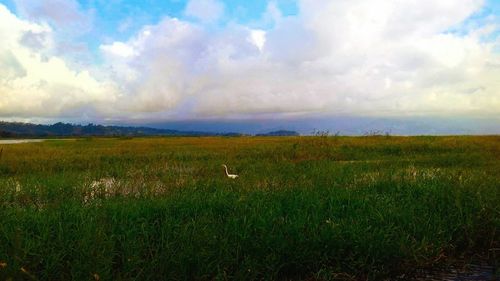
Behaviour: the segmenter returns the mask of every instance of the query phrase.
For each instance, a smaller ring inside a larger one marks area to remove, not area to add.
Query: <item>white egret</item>
[[[228,169],[226,165],[225,164],[221,165],[225,168],[225,172],[228,178],[235,179],[239,176],[234,174],[229,174],[228,171]]]

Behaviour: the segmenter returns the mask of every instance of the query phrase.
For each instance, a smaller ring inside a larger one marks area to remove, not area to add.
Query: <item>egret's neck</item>
[[[224,166],[226,175],[229,175],[227,168],[227,166]]]

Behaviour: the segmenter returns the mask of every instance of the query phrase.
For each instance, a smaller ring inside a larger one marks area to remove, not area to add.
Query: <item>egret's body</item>
[[[228,178],[235,179],[239,176],[234,174],[229,174],[228,171],[228,169],[226,165],[224,164],[225,165],[221,165],[225,168],[225,172]]]

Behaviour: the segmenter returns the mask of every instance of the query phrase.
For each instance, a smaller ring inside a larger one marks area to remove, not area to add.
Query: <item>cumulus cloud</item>
[[[4,81],[0,83],[0,93],[7,93],[0,104],[0,113],[27,114],[32,111],[42,114],[49,103],[57,108],[52,115],[76,108],[86,108],[94,114],[121,119],[162,119],[242,116],[261,116],[269,114],[322,114],[369,116],[424,116],[500,117],[500,43],[497,38],[498,26],[471,25],[465,30],[455,31],[485,6],[483,0],[429,0],[409,1],[387,0],[335,0],[330,1],[300,0],[298,15],[284,16],[272,4],[265,13],[272,14],[272,28],[260,30],[233,23],[208,28],[203,22],[217,20],[223,12],[212,13],[208,6],[199,10],[189,7],[217,1],[193,1],[187,5],[186,14],[201,19],[195,22],[168,17],[153,25],[145,26],[128,40],[111,42],[100,46],[104,61],[99,67],[103,76],[98,79],[86,70],[71,70],[60,57],[44,57],[32,48],[50,48],[53,31],[46,25],[21,21],[4,9],[2,13],[27,26],[15,31],[1,28],[13,25],[1,17],[0,36],[14,47],[3,50],[1,61]],[[54,69],[58,75],[33,71],[37,69]]]
[[[264,46],[266,39],[266,33],[264,30],[260,30],[256,29],[255,30],[251,30],[250,35],[248,39],[253,44],[259,48],[259,50],[262,50]]]
[[[79,33],[89,31],[92,26],[92,11],[88,10],[87,11],[82,9],[77,0],[45,0],[41,1],[37,0],[14,0],[17,8],[21,15],[29,20],[39,22],[48,22],[57,28],[65,30],[70,28],[72,32],[77,32]]]
[[[0,116],[5,117],[50,117],[73,116],[78,115],[83,107],[91,107],[95,111],[105,103],[113,101],[114,96],[113,83],[100,81],[95,78],[86,70],[75,70],[70,68],[63,58],[52,55],[53,41],[53,30],[48,25],[35,23],[19,19],[2,5],[0,5],[0,37],[2,41],[0,48]]]
[[[94,29],[94,9],[84,9],[77,0],[46,0],[42,1],[36,0],[13,0],[18,17],[26,21],[50,27],[52,32],[50,36],[40,33],[24,33],[22,40],[22,44],[37,49],[41,49],[41,44],[52,43],[51,55],[63,56],[67,63],[75,64],[82,64],[82,61],[88,61],[92,60],[88,45],[84,40],[84,36],[89,36]],[[53,42],[46,42],[49,38]],[[83,63],[88,65],[88,62]]]
[[[221,116],[243,114],[290,113],[317,113],[371,115],[399,115],[456,114],[497,116],[500,111],[500,80],[500,68],[496,67],[500,58],[495,49],[499,43],[484,40],[483,36],[473,30],[463,35],[449,31],[480,10],[484,3],[480,0],[409,1],[365,0],[346,0],[326,1],[304,0],[300,2],[300,15],[277,18],[274,27],[264,32],[236,25],[230,25],[221,30],[214,31],[189,22],[168,18],[154,26],[147,27],[127,42],[116,42],[102,47],[115,71],[116,80],[128,85],[124,89],[137,112],[145,111],[167,116],[183,113],[189,116]]]

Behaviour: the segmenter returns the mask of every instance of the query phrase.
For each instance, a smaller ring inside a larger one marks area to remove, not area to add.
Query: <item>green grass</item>
[[[475,254],[486,254],[499,247],[500,205],[500,137],[398,137],[182,138],[82,139],[11,145],[5,145],[0,165],[0,279],[31,280],[104,280],[192,280],[317,279],[321,280],[350,279],[381,279]],[[230,172],[241,175],[236,181],[224,178],[222,163],[228,164]],[[109,183],[92,186],[92,182],[107,178]]]

